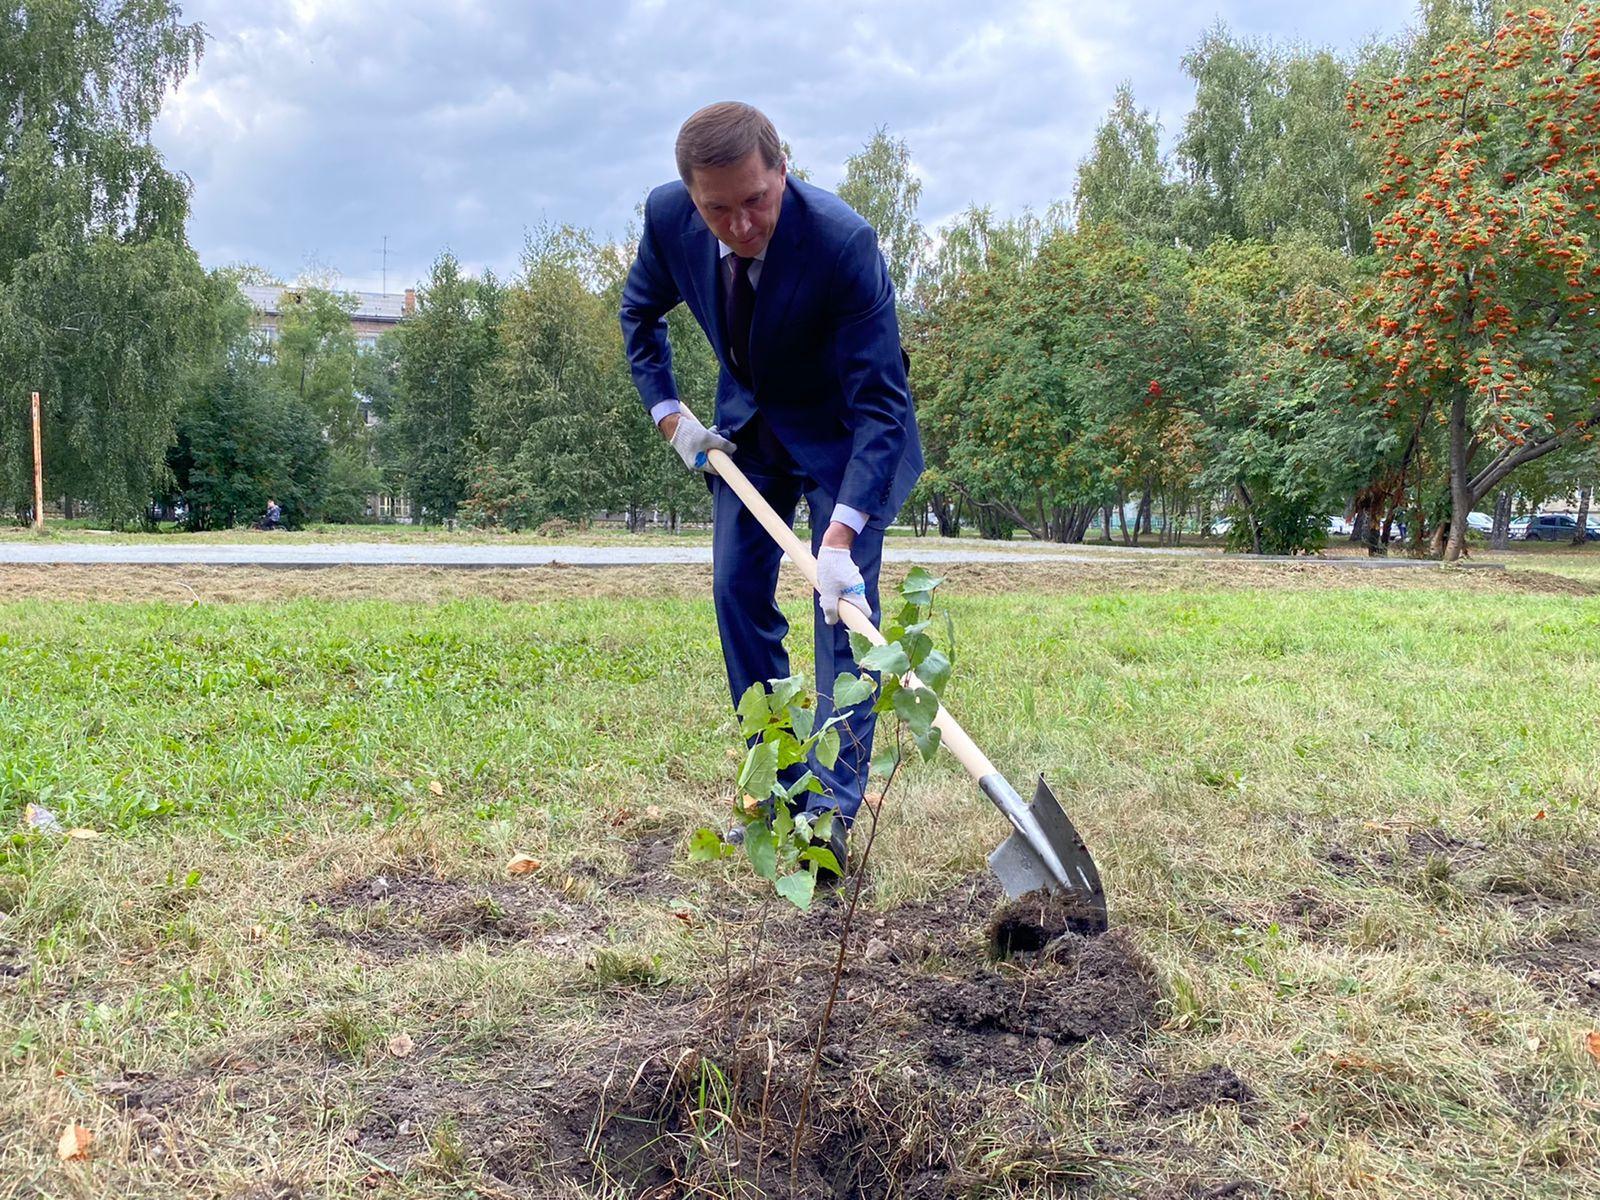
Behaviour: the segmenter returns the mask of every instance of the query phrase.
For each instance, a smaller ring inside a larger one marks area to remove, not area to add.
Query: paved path
[[[94,564],[239,565],[301,567],[416,565],[446,567],[530,567],[555,565],[597,567],[711,563],[710,546],[561,546],[461,544],[335,543],[271,542],[268,534],[261,543],[120,544],[0,542],[0,564]],[[1148,564],[1163,560],[1255,562],[1284,562],[1352,569],[1438,569],[1439,563],[1401,558],[1309,558],[1225,556],[1213,551],[1160,548],[1057,551],[1045,550],[956,550],[890,544],[883,550],[886,562],[927,564],[1084,563]]]

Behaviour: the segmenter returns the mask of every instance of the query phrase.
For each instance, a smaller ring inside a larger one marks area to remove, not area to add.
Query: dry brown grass
[[[586,597],[707,597],[711,586],[710,566],[682,565],[604,567],[452,568],[409,566],[280,568],[243,566],[60,564],[56,565],[0,565],[0,602],[34,599],[85,601],[256,602],[300,599],[345,600],[387,599],[429,604],[470,597],[507,601],[538,602]],[[936,568],[957,595],[979,595],[1011,592],[1096,593],[1258,589],[1286,590],[1369,588],[1395,590],[1448,588],[1490,593],[1600,595],[1600,581],[1518,566],[1516,570],[1438,567],[1366,569],[1315,563],[1253,563],[1246,560],[1205,561],[1150,559],[1133,562],[1119,559],[1098,563],[948,564]],[[796,570],[787,567],[780,578],[780,596],[786,600],[802,598],[806,586]],[[908,568],[893,563],[883,568],[884,589],[897,586]]]

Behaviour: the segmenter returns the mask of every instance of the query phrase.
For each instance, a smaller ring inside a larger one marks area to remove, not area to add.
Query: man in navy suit
[[[800,496],[808,498],[819,578],[814,620],[819,723],[831,714],[833,680],[857,669],[837,607],[852,603],[879,623],[878,583],[883,537],[922,470],[923,460],[899,336],[894,293],[873,229],[835,195],[787,176],[780,140],[768,118],[746,104],[722,103],[699,110],[680,129],[675,153],[681,181],[657,187],[647,199],[641,241],[623,293],[620,318],[633,378],[650,416],[690,468],[708,471],[713,501],[714,601],[733,702],[752,684],[789,674],[783,639],[789,627],[773,598],[782,551],[706,461],[709,448],[728,452],[778,513],[792,524]],[[721,361],[712,429],[680,410],[663,316],[679,302],[687,303]],[[843,865],[843,831],[859,809],[868,775],[875,719],[868,701],[848,711],[836,766],[810,765],[826,788],[803,805],[811,813],[836,808],[843,818],[833,847]]]

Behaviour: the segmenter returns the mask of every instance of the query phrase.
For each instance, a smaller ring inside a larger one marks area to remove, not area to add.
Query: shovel
[[[1085,932],[1104,932],[1108,924],[1106,898],[1095,863],[1083,841],[1041,774],[1031,803],[1027,804],[941,703],[933,723],[941,732],[941,743],[954,754],[984,794],[1010,822],[1014,831],[988,857],[989,865],[1011,900],[1044,889],[1072,907],[1073,924]],[[812,554],[723,451],[710,450],[708,461],[816,589],[817,565]],[[840,616],[846,626],[879,646],[886,641],[867,615],[849,603],[840,604]],[[922,686],[913,672],[901,677],[905,686]]]

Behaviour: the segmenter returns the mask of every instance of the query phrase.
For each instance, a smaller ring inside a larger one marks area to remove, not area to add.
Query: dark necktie
[[[749,268],[754,259],[733,255],[733,278],[728,293],[726,311],[730,356],[736,369],[747,381],[750,377],[749,356],[750,331],[755,297],[754,288],[749,277]]]

